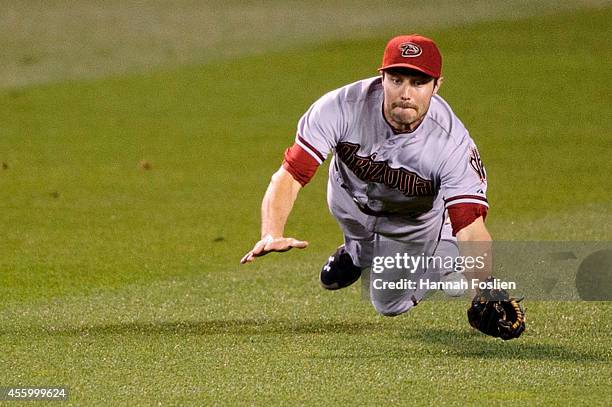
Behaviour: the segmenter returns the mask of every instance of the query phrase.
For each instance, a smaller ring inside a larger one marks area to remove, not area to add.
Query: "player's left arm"
[[[484,267],[475,268],[465,272],[465,276],[471,283],[470,279],[485,280],[491,275],[492,269],[491,236],[485,225],[489,204],[486,197],[487,187],[486,171],[474,142],[469,136],[467,130],[460,142],[451,149],[447,155],[440,157],[445,160],[441,167],[441,190],[452,228],[452,234],[457,238],[461,255],[465,257],[469,256],[479,260],[479,265],[484,263]]]

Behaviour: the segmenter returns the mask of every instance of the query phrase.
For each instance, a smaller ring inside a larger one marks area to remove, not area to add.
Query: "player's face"
[[[383,110],[386,120],[397,130],[402,132],[413,131],[421,123],[427,112],[432,98],[436,93],[440,85],[440,79],[436,84],[432,77],[413,71],[385,71],[383,74],[383,81],[384,97]]]

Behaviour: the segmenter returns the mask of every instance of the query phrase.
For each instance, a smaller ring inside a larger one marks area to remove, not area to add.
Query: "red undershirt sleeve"
[[[319,166],[319,162],[314,158],[298,144],[295,144],[285,151],[283,165],[282,163],[283,168],[291,174],[294,179],[304,186],[310,181],[316,172]]]
[[[488,209],[486,205],[474,203],[459,203],[447,207],[452,227],[453,235],[454,236],[462,229],[474,222],[478,218],[482,216],[484,221],[486,217]]]

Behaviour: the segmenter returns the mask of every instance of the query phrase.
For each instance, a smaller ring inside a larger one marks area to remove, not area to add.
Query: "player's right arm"
[[[284,237],[284,229],[285,225],[302,185],[282,166],[273,176],[264,196],[261,208],[262,227],[261,228],[261,238],[254,246],[241,260],[241,264],[252,262],[256,258],[267,254],[271,252],[282,252],[287,251],[293,248],[304,248],[308,246],[308,242],[295,239],[291,237]]]
[[[241,260],[242,264],[248,263],[271,252],[283,252],[295,248],[304,248],[308,246],[308,242],[284,236],[284,228],[295,201],[299,192],[312,178],[330,151],[336,144],[337,138],[342,129],[343,117],[338,100],[338,92],[330,92],[315,102],[301,118],[299,122],[295,142],[292,147],[286,150],[282,167],[273,175],[263,200],[261,209],[262,223],[260,240],[253,247]]]

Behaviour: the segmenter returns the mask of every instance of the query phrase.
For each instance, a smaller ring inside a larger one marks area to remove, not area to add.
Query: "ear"
[[[443,81],[444,81],[444,77],[439,77],[441,78],[438,78],[437,82],[433,90],[433,95],[437,94],[437,93],[442,85]]]

